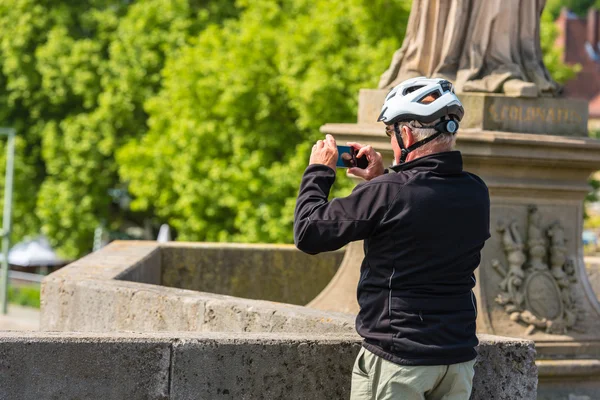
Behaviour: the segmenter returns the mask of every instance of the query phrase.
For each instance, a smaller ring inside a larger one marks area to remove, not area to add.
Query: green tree
[[[78,2],[60,2],[45,0],[6,0],[0,4],[0,117],[3,124],[15,126],[19,132],[15,198],[15,230],[13,239],[42,231],[58,246],[64,256],[75,257],[91,249],[93,231],[102,219],[118,224],[124,216],[111,205],[108,189],[120,184],[113,152],[127,140],[145,133],[147,116],[142,104],[158,90],[165,58],[185,45],[207,26],[235,16],[233,1],[181,0],[146,0],[133,3],[121,0],[94,0]]]
[[[183,240],[227,240],[261,242],[290,242],[293,207],[298,184],[308,158],[310,143],[319,136],[318,127],[330,121],[351,122],[356,120],[357,96],[360,87],[375,87],[379,75],[389,62],[389,55],[400,45],[408,14],[405,1],[375,0],[314,1],[302,0],[271,1],[256,0],[238,3],[242,8],[239,20],[226,22],[222,27],[212,27],[201,33],[196,42],[168,61],[164,73],[163,90],[145,104],[150,117],[148,134],[124,147],[118,154],[121,176],[130,181],[130,189],[136,198],[132,206],[139,211],[154,208],[159,215],[173,225]]]
[[[563,85],[569,80],[574,78],[581,69],[580,64],[572,65],[567,65],[562,61],[564,49],[560,48],[555,44],[559,33],[550,9],[546,8],[542,14],[541,19],[540,34],[541,46],[543,54],[543,59],[546,66],[555,80]]]
[[[0,3],[0,122],[18,128],[15,200],[15,239],[43,231],[66,257],[76,257],[90,250],[94,228],[103,220],[116,230],[126,221],[138,223],[153,216],[176,227],[179,239],[290,242],[293,207],[299,180],[307,161],[311,143],[321,136],[317,129],[326,122],[355,122],[358,89],[375,86],[393,51],[401,45],[410,6],[409,0],[142,0],[92,0],[76,2],[41,0],[6,0]],[[545,16],[542,25],[542,41],[547,64],[557,80],[564,81],[573,75],[573,68],[564,66],[553,44],[556,36],[551,17]],[[127,187],[134,198],[131,210],[120,210],[106,193],[113,187]],[[336,193],[345,193],[352,185],[341,175]],[[0,144],[0,174],[4,167],[4,145]]]
[[[556,19],[559,15],[562,9],[565,8],[580,16],[585,16],[587,13],[590,7],[594,6],[598,7],[599,1],[597,0],[548,0],[546,6],[546,10],[548,10],[553,19]]]

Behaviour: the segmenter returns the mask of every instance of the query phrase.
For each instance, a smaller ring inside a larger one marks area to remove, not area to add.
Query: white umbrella
[[[52,266],[64,264],[64,261],[59,258],[51,247],[48,241],[45,237],[38,237],[38,238],[21,242],[12,247],[8,255],[8,262],[13,265],[25,267],[34,266]],[[0,261],[3,261],[3,255],[0,253]]]

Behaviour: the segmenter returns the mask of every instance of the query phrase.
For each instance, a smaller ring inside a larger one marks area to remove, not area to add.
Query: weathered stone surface
[[[545,98],[517,98],[491,94],[460,93],[458,95],[465,108],[465,115],[461,123],[461,129],[476,129],[480,130],[567,136],[587,136],[588,110],[587,102],[573,99]],[[359,94],[359,100],[358,123],[376,123],[388,90],[362,89]]]
[[[172,339],[173,361],[171,365],[171,394],[176,398],[213,398],[218,395],[227,398],[281,397],[281,393],[291,393],[292,398],[324,398],[346,397],[349,392],[350,370],[359,345],[354,329],[354,317],[349,314],[326,312],[293,305],[225,296],[114,279],[126,275],[137,276],[130,265],[138,265],[151,271],[156,267],[155,249],[134,243],[138,250],[127,249],[126,243],[118,243],[107,249],[107,265],[102,265],[102,251],[73,267],[47,277],[43,287],[44,305],[41,329],[54,330],[108,332],[121,331],[202,331],[196,335],[188,332],[155,334],[147,333],[143,337]],[[536,378],[526,363],[527,354],[533,357],[532,342],[516,341],[506,345],[490,359],[484,351],[489,339],[483,337],[479,363],[486,368],[476,367],[482,380],[492,371],[495,378],[503,382],[502,393],[509,393],[504,398],[513,398],[517,392],[526,399]],[[124,251],[126,262],[119,262],[119,246]],[[32,368],[28,361],[22,368]],[[339,336],[318,336],[327,333]],[[7,359],[18,355],[10,353]]]
[[[161,248],[162,258],[162,284],[166,286],[227,295],[245,298],[275,301],[301,305],[307,304],[324,288],[334,275],[342,259],[344,252],[338,251],[311,256],[301,252],[292,245],[201,243],[172,243]]]
[[[173,353],[172,395],[178,399],[212,399],[216,398],[237,399],[278,398],[295,399],[343,399],[349,397],[351,372],[355,357],[360,348],[359,340],[353,336],[343,337],[313,336],[308,338],[299,336],[248,335],[235,337],[225,337],[211,340],[187,338],[175,343]],[[478,349],[479,355],[476,365],[474,400],[505,399],[534,400],[536,394],[537,372],[534,360],[535,352],[532,342],[483,335]]]
[[[349,397],[351,371],[354,360],[360,348],[358,339],[331,339],[315,337],[308,340],[297,338],[277,338],[271,335],[259,337],[254,335],[250,337],[234,339],[225,338],[212,340],[192,339],[183,340],[174,345],[173,358],[172,395],[178,399],[261,399],[343,399]]]
[[[502,400],[525,399],[536,399],[538,371],[535,362],[535,349],[531,341],[514,339],[508,340],[504,337],[485,335],[479,335],[481,342],[478,348],[478,357],[475,367],[474,387],[471,399],[493,399]],[[504,360],[500,363],[488,362],[490,360]]]
[[[588,107],[587,102],[573,99],[545,98],[528,99],[524,98],[515,98],[497,95],[469,94],[460,94],[459,97],[465,108],[465,117],[461,123],[461,128],[471,128],[494,131],[500,131],[520,133],[548,134],[572,136],[587,136]]]
[[[66,399],[216,399],[343,399],[349,397],[351,370],[361,342],[355,334],[343,335],[223,333],[113,333],[5,333],[0,333],[0,399],[34,399],[39,398]],[[533,343],[483,335],[480,339],[479,354],[475,369],[473,400],[505,399],[534,400],[535,396],[536,371],[533,362]]]
[[[600,399],[600,361],[596,360],[587,360],[548,360],[538,361],[538,367],[540,374],[540,378],[538,388],[538,400],[591,400]]]
[[[74,280],[92,279],[99,280],[110,280],[114,279],[129,280],[139,279],[138,282],[160,284],[160,277],[157,273],[160,269],[160,247],[157,242],[149,241],[114,241],[99,251],[90,254],[50,274],[45,280],[59,280],[63,279]]]
[[[237,298],[229,296],[171,288],[133,282],[109,280],[55,280],[49,279],[44,281],[43,295],[46,305],[42,310],[40,329],[46,331],[111,332],[120,331],[217,331],[240,332],[312,332],[316,333],[341,332],[352,332],[354,328],[354,317],[348,314],[320,311],[294,305],[264,301]]]
[[[372,124],[377,123],[378,118],[382,110],[382,107],[389,90],[375,89],[360,89],[358,103],[358,124]],[[378,123],[381,125],[383,134],[384,125],[383,123]]]
[[[16,333],[10,334],[5,332],[0,335],[0,399],[56,399],[67,400],[84,399],[88,400],[97,399],[169,399],[170,343],[162,339],[115,336],[98,337],[78,335],[61,335],[25,333]]]
[[[161,248],[154,242],[114,242],[109,246],[46,277],[42,284],[40,329],[46,331],[69,331],[102,332],[127,331],[200,331],[261,332],[352,332],[355,318],[348,314],[322,312],[294,305],[241,298],[154,285],[160,280],[160,267],[171,261],[177,261],[180,269],[185,269],[192,275],[194,260],[200,259],[217,263],[207,268],[215,275],[220,265],[236,265],[236,260],[245,259],[253,263],[242,265],[248,270],[259,269],[260,280],[270,280],[268,262],[280,265],[282,273],[274,281],[289,280],[280,293],[283,297],[294,282],[310,282],[315,267],[330,268],[329,278],[321,273],[320,284],[324,286],[337,267],[335,259],[342,256],[341,251],[309,266],[311,258],[288,246],[269,246],[225,245],[221,248],[208,244],[169,244]],[[251,272],[230,271],[233,276],[231,281],[249,279]],[[311,291],[316,294],[322,287],[314,283]],[[203,275],[196,271],[208,281],[211,274]],[[205,250],[211,255],[206,258],[202,255]],[[168,253],[163,260],[160,253],[164,251]],[[287,267],[289,259],[296,267]],[[230,249],[235,257],[230,259]],[[296,276],[302,270],[303,277]],[[240,283],[238,287],[247,287]]]

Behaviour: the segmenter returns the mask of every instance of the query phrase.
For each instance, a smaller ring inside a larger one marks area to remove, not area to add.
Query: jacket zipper
[[[388,309],[389,318],[391,318],[391,309],[392,291],[392,279],[395,273],[395,267],[389,279],[388,288],[389,286],[389,290]]]
[[[474,298],[474,294],[472,290],[471,291],[471,299],[476,319],[478,314],[476,307]],[[471,278],[474,282],[476,285],[476,281],[474,277],[472,275]]]

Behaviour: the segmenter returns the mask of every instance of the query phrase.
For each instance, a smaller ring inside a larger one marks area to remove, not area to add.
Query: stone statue
[[[457,92],[470,92],[503,93],[509,96],[522,97],[552,96],[558,94],[559,86],[551,77],[543,62],[540,44],[540,19],[546,0],[414,0],[404,41],[402,47],[394,53],[390,67],[380,78],[379,89],[392,87],[404,80],[418,76],[430,76],[443,77],[454,82]]]

